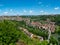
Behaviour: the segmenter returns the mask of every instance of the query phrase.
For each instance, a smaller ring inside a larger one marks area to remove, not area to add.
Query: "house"
[[[30,25],[31,26],[36,27],[42,29],[40,28],[47,30],[49,29],[49,26],[52,33],[53,32],[55,31],[55,22],[51,22],[44,24],[39,23],[41,22],[34,22],[32,21]]]
[[[41,27],[41,23],[39,22],[33,22],[32,20],[31,25],[31,26],[35,27],[39,27],[37,28]]]

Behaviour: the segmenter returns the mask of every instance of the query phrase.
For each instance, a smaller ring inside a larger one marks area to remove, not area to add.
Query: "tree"
[[[5,21],[1,21],[0,24],[0,43],[6,45],[4,44],[9,45],[11,43],[15,43],[18,39],[20,35],[20,33],[18,29],[17,31],[16,24],[11,21],[9,21],[3,20]]]

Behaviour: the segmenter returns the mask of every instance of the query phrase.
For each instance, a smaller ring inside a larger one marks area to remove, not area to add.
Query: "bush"
[[[20,35],[20,33],[18,29],[17,31],[16,24],[11,21],[9,21],[3,20],[5,21],[1,21],[0,24],[0,44],[7,45],[9,45],[11,43],[15,43],[18,39]]]

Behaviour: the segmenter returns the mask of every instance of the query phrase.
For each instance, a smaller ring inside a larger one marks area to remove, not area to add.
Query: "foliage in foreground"
[[[5,21],[0,21],[0,45],[16,45],[16,41],[17,43],[18,41],[19,40],[24,42],[24,45],[41,45],[39,44],[43,45],[47,45],[48,43],[44,41],[44,44],[43,44],[39,41],[35,39],[30,39],[28,36],[18,29],[17,30],[17,25],[15,24],[18,24],[14,21],[15,22],[9,21],[3,20]]]
[[[14,44],[18,39],[20,35],[20,33],[17,29],[16,26],[17,25],[12,22],[8,21],[1,21],[0,24],[0,45],[7,45],[13,43]]]

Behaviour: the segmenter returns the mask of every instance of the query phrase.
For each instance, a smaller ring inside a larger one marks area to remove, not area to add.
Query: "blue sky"
[[[18,15],[16,14],[23,15],[34,15],[47,14],[60,14],[60,0],[0,0],[0,15]]]

